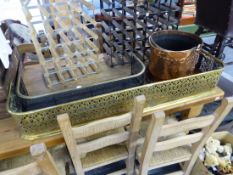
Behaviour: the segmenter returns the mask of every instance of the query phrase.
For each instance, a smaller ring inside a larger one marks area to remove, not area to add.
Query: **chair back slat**
[[[16,168],[9,170],[1,172],[0,171],[0,175],[23,175],[21,174],[26,175],[38,175],[42,172],[38,166],[36,162],[34,162],[17,168]]]
[[[188,119],[170,124],[166,124],[161,127],[161,133],[160,131],[159,137],[162,137],[173,136],[180,133],[187,133],[192,130],[205,128],[206,127],[210,126],[213,122],[215,117],[213,116],[215,115],[210,115],[206,116],[200,117]],[[144,143],[145,139],[146,138],[141,138],[137,140],[137,145],[140,145]],[[158,115],[157,113],[154,114]]]
[[[201,117],[193,118],[185,120],[175,123],[163,125],[162,128],[160,135],[162,137],[168,136],[170,135],[174,135],[179,133],[186,132],[197,129],[201,129],[206,127],[212,124],[215,118],[214,119],[214,115],[208,115],[210,116],[205,116]]]
[[[63,135],[70,154],[73,163],[75,167],[76,173],[80,175],[84,175],[86,170],[94,168],[111,163],[115,161],[119,161],[119,158],[113,157],[114,160],[109,161],[105,160],[97,165],[92,165],[90,160],[88,163],[93,167],[86,166],[86,163],[83,169],[82,160],[85,162],[85,160],[89,159],[88,154],[92,156],[110,148],[114,148],[114,145],[122,143],[123,150],[128,156],[126,162],[127,165],[126,170],[128,175],[134,175],[134,164],[135,158],[136,142],[138,138],[138,134],[140,127],[145,101],[144,95],[135,97],[132,111],[125,114],[110,117],[91,122],[82,126],[72,127],[68,114],[64,114],[57,116],[57,120]],[[129,127],[128,131],[125,131],[126,126],[130,126]],[[98,156],[98,158],[107,156],[106,155],[104,156]],[[107,159],[112,159],[111,155]],[[118,152],[117,148],[115,153]],[[126,159],[124,155],[123,159]],[[125,153],[120,153],[123,155]],[[99,152],[96,150],[100,150]]]
[[[132,115],[131,113],[128,113],[118,116],[111,117],[92,122],[88,124],[81,126],[77,127],[73,127],[72,129],[75,139],[79,139],[87,137],[103,132],[119,128],[123,127],[129,124],[131,120]]]
[[[212,115],[204,116],[196,118],[188,119],[180,121],[170,124],[164,124],[161,119],[162,113],[165,115],[164,111],[168,110],[166,109],[172,110],[175,105],[171,106],[164,106],[164,110],[162,107],[160,112],[156,112],[152,115],[151,119],[146,135],[145,140],[141,139],[137,143],[143,143],[142,151],[138,153],[140,160],[139,159],[140,164],[139,175],[147,175],[150,165],[150,161],[155,151],[161,153],[166,150],[170,151],[172,150],[176,151],[175,148],[184,148],[180,146],[184,146],[191,145],[190,153],[191,157],[189,159],[185,160],[186,162],[183,168],[184,172],[184,175],[189,175],[201,149],[202,149],[207,140],[220,124],[224,118],[231,110],[233,106],[233,97],[222,100],[222,103]],[[172,164],[172,159],[170,163],[166,161],[163,166]],[[181,162],[184,161],[182,158]],[[163,141],[159,140],[163,139]],[[178,161],[175,162],[178,163]]]
[[[77,145],[77,149],[79,150],[81,154],[83,154],[97,150],[98,150],[105,147],[121,143],[128,140],[129,136],[129,132],[125,131],[125,132],[118,133],[110,135],[96,139],[95,140],[84,143],[79,144]]]
[[[198,133],[187,135],[181,136],[164,141],[160,142],[157,142],[155,147],[154,151],[162,151],[171,149],[176,148],[180,146],[190,145],[197,142],[202,138],[203,134],[204,133],[199,132]]]

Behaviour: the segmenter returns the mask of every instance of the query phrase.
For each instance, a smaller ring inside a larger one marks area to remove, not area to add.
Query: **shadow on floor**
[[[92,170],[86,173],[85,175],[107,175],[109,173],[125,168],[125,164],[124,161],[119,161],[121,162],[114,163],[110,165],[105,166],[94,170]],[[155,170],[150,171],[148,174],[149,175],[165,175],[165,174],[180,170],[180,169],[179,165],[171,165],[173,166],[169,166],[165,168],[159,168]],[[76,175],[75,173],[71,175]]]

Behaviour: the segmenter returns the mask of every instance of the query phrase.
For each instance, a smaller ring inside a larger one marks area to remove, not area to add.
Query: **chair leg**
[[[152,115],[149,127],[148,126],[146,137],[144,142],[140,160],[140,164],[139,173],[141,175],[147,175],[149,167],[152,154],[153,154],[156,143],[159,137],[160,132],[165,119],[165,113],[160,111],[153,114]]]
[[[32,156],[36,161],[41,170],[47,175],[60,175],[60,174],[51,155],[47,150],[46,146],[43,142],[42,144],[38,144],[34,145],[31,146],[30,151]]]
[[[138,137],[138,133],[140,129],[142,117],[144,106],[146,100],[144,95],[143,95],[135,98],[134,103],[134,105],[132,113],[133,115],[130,126],[130,133],[128,145],[129,155],[128,159],[126,160],[127,170],[127,175],[133,175],[136,173],[134,172],[135,166],[135,158],[136,144]]]

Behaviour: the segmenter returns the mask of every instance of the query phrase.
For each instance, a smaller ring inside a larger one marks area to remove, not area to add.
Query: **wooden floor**
[[[20,137],[20,132],[16,125],[16,124],[13,119],[14,118],[6,118],[8,119],[4,119],[0,120],[0,160],[12,157],[23,154],[29,152],[29,147],[33,144],[38,143],[42,143],[42,142],[46,143],[47,147],[51,147],[64,143],[63,137],[60,135],[55,136],[37,140],[33,141],[25,140],[21,138]]]
[[[55,136],[33,141],[23,140],[20,136],[20,131],[17,127],[15,122],[14,122],[13,118],[10,118],[6,119],[0,120],[0,160],[13,157],[19,155],[23,154],[28,152],[31,144],[44,142],[47,146],[47,147],[51,147],[64,143],[63,137],[61,135],[57,135]],[[181,107],[185,105],[191,106],[189,107],[192,108],[187,114],[190,117],[195,117],[195,115],[199,115],[200,111],[201,113],[199,106],[203,106],[203,104],[206,104],[220,99],[224,97],[224,92],[219,88],[218,88],[213,89],[213,90],[196,95],[200,100],[201,98],[201,102],[197,103],[198,102],[193,99],[193,97],[188,97],[181,99],[183,100],[178,100],[174,102],[168,102],[167,104],[163,104],[155,106],[153,109],[154,110],[155,108],[159,110],[159,109],[164,107],[164,105],[170,105],[175,104],[175,106],[179,106],[178,110],[185,110]],[[152,109],[148,108],[149,109],[145,108],[144,112],[144,116],[149,114]]]

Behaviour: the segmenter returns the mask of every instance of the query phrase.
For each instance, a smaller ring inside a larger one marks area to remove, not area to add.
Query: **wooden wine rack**
[[[43,69],[45,79],[49,88],[61,83],[64,84],[71,81],[77,80],[91,74],[98,73],[98,49],[94,43],[94,42],[99,37],[88,27],[91,25],[96,25],[96,21],[91,18],[82,8],[85,8],[94,12],[95,6],[85,0],[76,1],[72,0],[50,0],[46,3],[42,3],[40,0],[36,1],[28,0],[21,0],[21,2],[31,33],[33,43],[40,63]],[[42,37],[38,37],[38,33],[42,33]],[[41,31],[37,31],[39,27]]]

